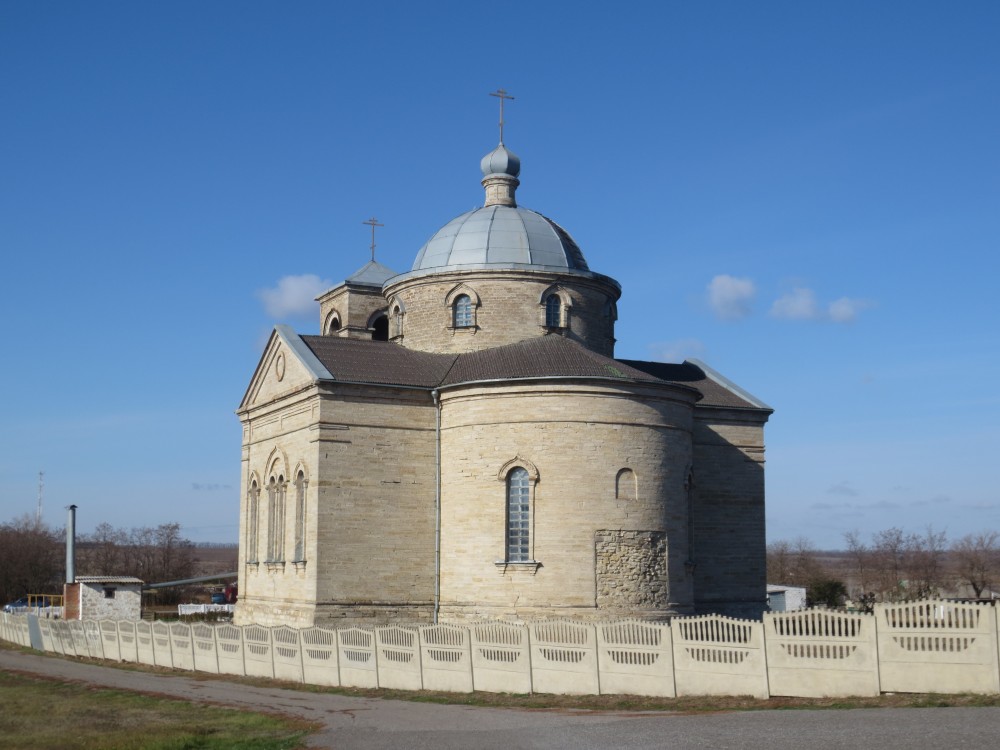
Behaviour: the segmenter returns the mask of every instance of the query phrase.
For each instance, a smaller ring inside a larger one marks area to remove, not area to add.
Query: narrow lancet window
[[[295,511],[295,527],[294,560],[302,563],[305,559],[305,536],[306,518],[305,509],[306,481],[304,473],[300,471],[297,476],[295,483],[296,498]]]
[[[260,491],[255,479],[251,484],[248,496],[247,513],[247,547],[246,562],[251,563],[258,563],[258,535],[259,513],[259,499]]]
[[[545,325],[548,327],[561,327],[562,323],[562,302],[558,294],[550,294],[545,301]]]
[[[273,476],[268,486],[268,549],[267,562],[282,562],[284,558],[285,502],[286,487],[283,476],[279,476],[276,481]]]

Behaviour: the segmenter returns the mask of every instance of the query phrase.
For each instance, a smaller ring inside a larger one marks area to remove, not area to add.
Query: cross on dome
[[[384,227],[384,224],[378,223],[378,221],[375,217],[371,217],[369,220],[362,222],[362,224],[371,226],[372,237],[370,249],[371,251],[371,260],[375,261],[375,249],[376,245],[375,240],[375,227]]]
[[[499,142],[502,147],[503,143],[503,132],[504,120],[503,116],[504,110],[504,100],[514,100],[514,97],[509,95],[503,88],[499,88],[496,92],[491,92],[490,95],[499,98],[500,108],[499,131]]]

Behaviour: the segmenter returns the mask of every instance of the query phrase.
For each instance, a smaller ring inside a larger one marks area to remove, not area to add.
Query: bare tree
[[[801,536],[791,541],[778,540],[769,544],[767,548],[767,578],[770,583],[804,587],[815,581],[826,576],[815,548],[807,538]]]
[[[896,601],[909,598],[920,598],[936,595],[946,583],[946,533],[929,526],[922,535],[906,533],[902,528],[892,527],[873,533],[871,545],[863,543],[858,530],[844,534],[857,586],[852,593],[855,600],[870,603],[877,601]]]
[[[157,527],[137,527],[129,531],[115,528],[105,522],[95,529],[94,533],[83,537],[80,547],[80,569],[95,575],[127,575],[137,577],[147,582],[160,582],[191,577],[194,565],[194,548],[191,542],[182,537],[180,524],[175,523],[163,524]]]
[[[984,591],[990,588],[1000,575],[1000,534],[995,531],[986,531],[975,534],[969,534],[953,543],[951,550],[957,576],[959,581],[970,586],[973,590],[976,598],[982,597]]]
[[[947,545],[946,532],[937,532],[929,525],[923,535],[910,535],[907,539],[907,550],[906,555],[907,575],[906,590],[909,598],[922,598],[937,595],[945,583],[945,557]]]
[[[127,575],[123,551],[129,541],[127,533],[123,530],[114,528],[106,521],[97,526],[93,534],[84,536],[83,559],[88,567],[103,574],[110,575]]]
[[[857,584],[857,589],[851,593],[855,599],[871,594],[873,586],[873,562],[871,549],[862,541],[858,530],[853,530],[844,534],[845,541],[853,569],[853,573]]]
[[[778,540],[768,544],[766,551],[766,569],[767,581],[774,584],[790,582],[792,574],[792,557],[791,544],[786,540]]]
[[[0,597],[4,602],[11,601],[27,594],[42,593],[56,593],[60,591],[64,569],[60,532],[36,521],[34,517],[26,515],[0,526]]]
[[[875,591],[883,601],[895,601],[906,598],[905,588],[906,584],[907,556],[909,545],[908,536],[898,526],[876,532],[873,536],[873,543],[871,548],[875,578]]]

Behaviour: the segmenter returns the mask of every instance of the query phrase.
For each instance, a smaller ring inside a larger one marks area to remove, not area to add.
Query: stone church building
[[[545,216],[516,204],[520,160],[502,144],[481,159],[486,204],[448,222],[420,249],[410,270],[400,274],[373,260],[319,298],[321,335],[299,335],[286,326],[275,327],[237,413],[243,426],[238,622],[296,626],[544,617],[665,619],[671,615],[712,612],[755,617],[765,608],[764,426],[772,409],[697,360],[676,364],[614,359],[616,304],[622,289],[614,279],[590,270],[581,250],[566,230]]]

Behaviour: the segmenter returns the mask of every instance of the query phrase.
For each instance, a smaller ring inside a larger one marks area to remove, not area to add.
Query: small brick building
[[[274,330],[238,411],[243,428],[239,622],[306,626],[321,622],[360,623],[564,616],[588,619],[629,616],[651,619],[706,612],[755,617],[765,609],[764,427],[772,410],[701,362],[665,363],[614,359],[619,283],[590,270],[579,247],[560,225],[515,203],[521,162],[502,144],[481,160],[486,204],[445,224],[418,253],[410,271],[400,274],[373,260],[319,298],[321,335],[300,335],[281,325]]]

